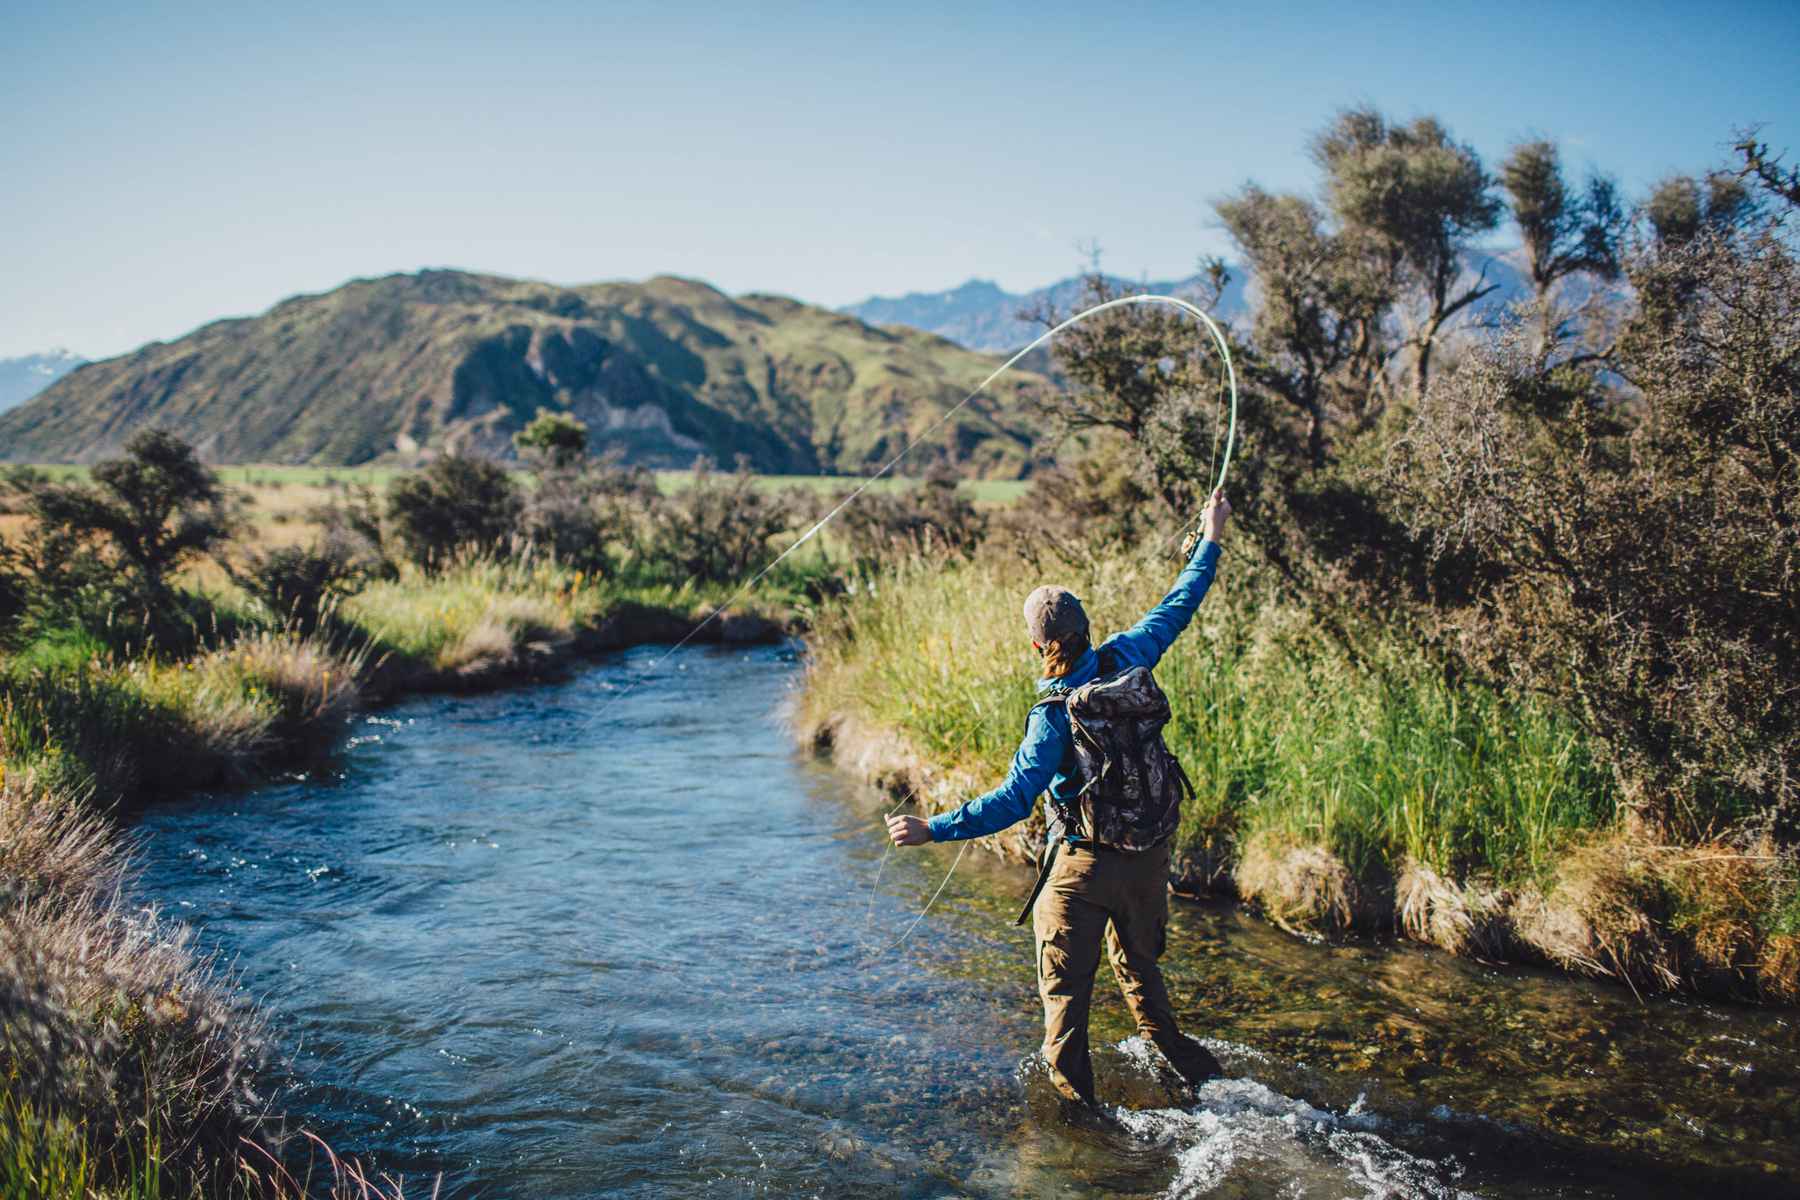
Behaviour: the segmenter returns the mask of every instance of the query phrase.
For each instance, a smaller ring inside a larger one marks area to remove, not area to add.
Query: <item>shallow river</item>
[[[894,945],[942,877],[953,848],[883,855],[879,795],[793,750],[781,718],[799,669],[791,649],[643,649],[592,666],[559,685],[467,698],[426,698],[360,718],[334,759],[283,785],[161,807],[142,817],[142,896],[195,924],[268,1011],[294,1080],[279,1104],[331,1140],[418,1180],[442,1171],[445,1195],[494,1197],[681,1196],[1710,1196],[1794,1194],[1800,1166],[1800,1025],[1792,1014],[1664,999],[1642,1005],[1623,989],[1462,962],[1414,946],[1309,946],[1220,906],[1176,903],[1167,964],[1178,1005],[1230,1071],[1191,1099],[1178,1096],[1130,1030],[1104,967],[1095,1019],[1102,1097],[1121,1105],[1118,1129],[1067,1129],[1025,1061],[1039,1034],[1029,932],[1009,924],[1029,878],[972,852],[911,938]]]

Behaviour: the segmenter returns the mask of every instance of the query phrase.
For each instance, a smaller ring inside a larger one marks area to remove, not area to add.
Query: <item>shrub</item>
[[[564,468],[575,466],[586,457],[589,439],[587,425],[572,415],[539,408],[533,420],[513,436],[515,447],[528,458],[549,467]]]
[[[1733,227],[1684,230],[1682,241],[1640,241],[1628,265],[1641,304],[1614,353],[1614,364],[1638,389],[1628,398],[1605,392],[1598,378],[1540,366],[1510,343],[1474,356],[1423,403],[1390,478],[1415,531],[1472,560],[1480,587],[1467,603],[1441,612],[1454,654],[1492,680],[1552,696],[1585,722],[1640,820],[1677,839],[1704,839],[1736,827],[1748,838],[1770,829],[1788,841],[1800,835],[1800,716],[1792,670],[1800,651],[1800,306],[1800,270],[1779,212]]]
[[[971,555],[987,536],[988,520],[962,492],[955,477],[935,474],[918,483],[893,492],[867,491],[841,512],[841,532],[859,561],[878,560],[898,551],[936,550],[964,556]]]
[[[660,497],[654,478],[646,468],[625,468],[614,458],[599,461],[541,462],[534,471],[534,486],[525,498],[517,526],[526,553],[545,555],[566,566],[597,575],[612,567],[615,547],[630,548],[640,539],[642,527]]]
[[[487,460],[452,454],[441,457],[419,472],[394,479],[388,490],[388,514],[409,559],[428,570],[445,567],[457,553],[496,554],[507,550],[522,503],[516,486],[502,466]]]
[[[66,570],[91,575],[95,556],[103,556],[107,571],[128,576],[128,597],[143,611],[146,626],[154,631],[174,608],[168,577],[187,560],[216,548],[231,533],[232,521],[218,478],[197,459],[191,446],[169,433],[148,429],[129,439],[124,457],[95,465],[91,483],[37,483],[31,489],[30,510],[45,546],[38,556],[39,572],[51,576]]]
[[[679,580],[731,582],[748,578],[768,565],[777,555],[768,543],[792,523],[792,502],[758,487],[744,462],[731,475],[720,476],[704,458],[697,463],[690,486],[661,504],[647,552],[651,560]]]
[[[335,603],[358,589],[368,578],[380,573],[377,560],[361,545],[329,529],[308,546],[287,546],[266,550],[252,548],[242,552],[242,562],[226,565],[232,580],[267,608],[274,617],[304,635],[317,631]]]
[[[1147,482],[1140,467],[1116,441],[1109,441],[1101,448],[1033,477],[1027,495],[1000,515],[997,534],[1011,550],[1040,570],[1057,564],[1093,569],[1103,559],[1131,553],[1155,539],[1173,540],[1180,527],[1178,517]]]

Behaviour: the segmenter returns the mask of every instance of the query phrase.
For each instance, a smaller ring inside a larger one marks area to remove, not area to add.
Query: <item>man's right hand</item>
[[[894,845],[900,847],[923,845],[933,840],[929,825],[926,821],[918,817],[909,815],[891,815],[886,818],[888,833]]]

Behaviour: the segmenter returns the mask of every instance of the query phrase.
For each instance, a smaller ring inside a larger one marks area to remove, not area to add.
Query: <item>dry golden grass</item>
[[[1408,858],[1396,883],[1395,918],[1400,932],[1408,938],[1437,946],[1453,954],[1497,960],[1508,955],[1512,941],[1509,909],[1513,896],[1484,876],[1473,876],[1460,882],[1445,877],[1424,862]]]
[[[123,862],[116,828],[90,806],[65,793],[51,792],[42,785],[37,772],[28,768],[9,771],[0,763],[0,878],[32,897],[46,894],[87,895],[110,892],[122,878]]]
[[[1358,917],[1370,907],[1362,886],[1341,859],[1321,846],[1298,843],[1277,830],[1262,830],[1250,836],[1243,845],[1233,876],[1239,897],[1257,906],[1274,923],[1295,934],[1342,934],[1359,925]]]
[[[115,885],[124,871],[121,843],[82,813],[78,799],[42,790],[30,775],[14,774],[0,791],[0,832],[8,835],[0,854],[0,1059],[7,1067],[0,1079],[0,1125],[15,1125],[18,1114],[75,1115],[99,1184],[127,1174],[145,1142],[161,1147],[171,1176],[203,1176],[254,1132],[258,1121],[248,1084],[261,1031],[254,1017],[235,1008],[207,960],[192,951],[188,930],[123,902]]]
[[[1601,975],[1660,990],[1676,988],[1681,982],[1679,955],[1669,941],[1661,917],[1665,909],[1657,875],[1657,853],[1616,835],[1595,840],[1566,855],[1548,887],[1524,889],[1514,910],[1513,925],[1522,944],[1552,963],[1578,973]]]
[[[1758,979],[1763,995],[1771,1001],[1789,1004],[1800,1003],[1800,936],[1778,934],[1769,937],[1765,942],[1758,960]]]

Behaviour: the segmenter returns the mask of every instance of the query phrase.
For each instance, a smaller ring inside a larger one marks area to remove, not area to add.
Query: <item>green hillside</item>
[[[134,430],[154,423],[191,440],[210,461],[329,465],[407,462],[449,448],[507,455],[511,434],[541,406],[571,411],[589,424],[598,450],[616,446],[635,462],[681,468],[703,453],[727,463],[741,452],[763,472],[863,473],[885,461],[979,383],[998,361],[923,332],[874,328],[854,318],[771,295],[731,297],[697,281],[670,278],[569,287],[434,269],[352,282],[327,293],[290,298],[257,317],[216,321],[181,339],[80,367],[24,406],[0,416],[0,461],[81,463],[115,455]],[[1040,376],[1015,372],[955,416],[903,465],[912,474],[941,461],[977,477],[1018,477],[1033,463],[1033,393],[1050,386]]]

